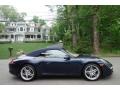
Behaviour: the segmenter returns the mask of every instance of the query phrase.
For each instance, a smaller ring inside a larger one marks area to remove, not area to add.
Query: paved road
[[[6,60],[0,60],[0,85],[25,85],[31,84],[32,85],[120,85],[120,57],[114,57],[110,58],[104,58],[110,61],[114,66],[114,74],[113,72],[112,76],[109,77],[104,79],[101,79],[97,81],[87,81],[81,78],[73,77],[49,77],[39,78],[31,82],[24,82],[19,79],[16,77],[10,74],[9,75],[8,68],[8,62],[10,61]]]

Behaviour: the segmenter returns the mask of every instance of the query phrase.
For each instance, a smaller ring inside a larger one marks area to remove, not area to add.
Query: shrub
[[[87,41],[81,41],[79,42],[77,47],[73,49],[74,51],[75,52],[81,54],[91,54],[93,52],[92,45],[89,45],[91,44]]]
[[[11,43],[11,41],[0,41],[0,45],[1,44]]]
[[[35,41],[22,41],[25,43],[47,43],[45,42],[49,43],[53,43],[53,41],[37,41],[33,40]]]

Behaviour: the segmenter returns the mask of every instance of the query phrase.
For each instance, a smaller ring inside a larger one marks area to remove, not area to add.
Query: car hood
[[[29,59],[31,59],[35,58],[35,57],[24,55],[20,55],[22,56],[17,57],[17,60]]]
[[[87,55],[80,55],[76,57],[76,59],[84,61],[98,61],[102,59],[100,58],[95,56]]]

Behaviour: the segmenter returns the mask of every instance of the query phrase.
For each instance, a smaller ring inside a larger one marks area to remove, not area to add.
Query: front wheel
[[[22,80],[26,81],[30,81],[34,79],[35,77],[35,73],[36,75],[34,67],[31,65],[26,65],[22,67],[20,71],[20,76]]]
[[[100,67],[96,64],[88,64],[84,67],[83,74],[84,76],[87,80],[94,81],[100,78],[101,74],[101,72]]]

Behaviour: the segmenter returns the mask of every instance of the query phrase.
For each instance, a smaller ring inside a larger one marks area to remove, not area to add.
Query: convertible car
[[[86,79],[92,81],[97,80],[102,77],[110,76],[111,75],[113,71],[113,67],[111,63],[106,60],[94,56],[84,55],[75,55],[69,52],[63,48],[46,48],[38,50],[25,55],[22,55],[16,58],[11,60],[9,64],[9,71],[10,73],[15,75],[19,77],[23,80],[26,81],[30,81],[34,79],[36,77],[46,75],[67,75],[82,76]]]

